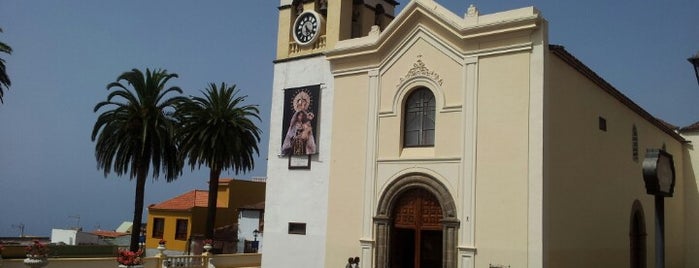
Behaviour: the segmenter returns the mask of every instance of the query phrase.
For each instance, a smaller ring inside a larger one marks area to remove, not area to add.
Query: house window
[[[639,161],[638,146],[638,134],[637,129],[635,125],[633,125],[632,130],[632,158],[634,162],[638,162]]]
[[[187,240],[188,223],[188,219],[177,219],[176,224],[176,228],[175,239],[178,240]]]
[[[152,236],[154,238],[163,238],[164,228],[164,218],[155,218],[153,219]]]
[[[434,146],[435,124],[435,99],[433,93],[428,89],[423,87],[413,91],[407,98],[405,105],[404,122],[404,146],[407,147]]]
[[[606,132],[607,130],[607,124],[606,119],[600,116],[598,120],[599,129]]]
[[[293,234],[306,235],[306,223],[290,222],[288,224],[288,234]]]

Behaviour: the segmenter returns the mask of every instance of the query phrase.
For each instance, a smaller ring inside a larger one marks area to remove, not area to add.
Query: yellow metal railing
[[[295,42],[296,41],[289,42],[289,55],[292,55],[301,53],[307,51],[312,51],[321,50],[325,48],[326,46],[326,36],[322,35],[312,44],[306,46],[302,46]]]

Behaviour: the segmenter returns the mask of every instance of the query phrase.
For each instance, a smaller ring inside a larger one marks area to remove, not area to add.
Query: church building
[[[281,0],[273,88],[268,162],[263,267],[397,267],[493,268],[536,267],[653,267],[657,259],[655,238],[664,237],[666,267],[699,267],[699,197],[694,169],[699,170],[692,141],[699,141],[699,127],[675,128],[649,114],[559,45],[548,44],[547,22],[539,10],[529,7],[483,15],[472,5],[462,14],[455,14],[433,0]],[[660,188],[671,187],[665,195],[648,195],[660,181]],[[664,219],[664,235],[655,230],[657,214]],[[655,213],[660,203],[665,212]],[[406,5],[396,14],[396,5]]]

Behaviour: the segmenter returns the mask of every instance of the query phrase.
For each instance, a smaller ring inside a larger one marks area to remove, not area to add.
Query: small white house
[[[241,253],[256,252],[262,252],[262,248],[264,217],[264,202],[262,202],[254,205],[242,207],[238,209],[238,243],[237,252]]]
[[[97,235],[90,233],[80,231],[82,230],[68,229],[52,229],[51,236],[51,243],[57,244],[74,245],[92,245],[101,244],[101,241]]]

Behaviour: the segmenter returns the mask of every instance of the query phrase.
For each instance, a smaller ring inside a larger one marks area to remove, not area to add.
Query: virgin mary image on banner
[[[315,86],[289,89],[285,89],[283,124],[282,143],[281,154],[285,156],[290,155],[308,155],[317,153],[316,133],[318,112],[319,93],[320,85]]]

